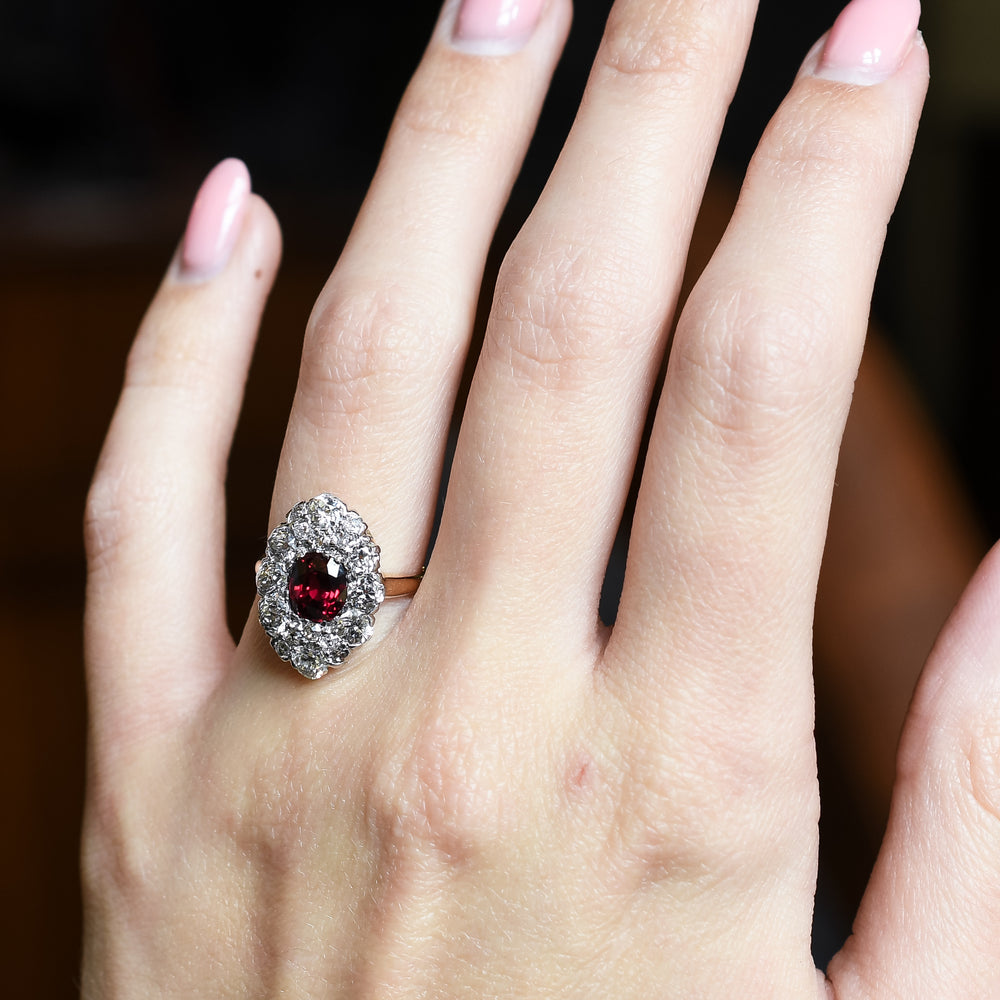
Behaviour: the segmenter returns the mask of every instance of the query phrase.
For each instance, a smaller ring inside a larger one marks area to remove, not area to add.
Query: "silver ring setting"
[[[257,566],[256,585],[259,596],[258,617],[274,651],[306,678],[317,679],[344,662],[352,650],[362,645],[373,635],[374,615],[387,595],[380,571],[380,551],[361,516],[331,494],[324,493],[296,504],[268,536],[266,554]]]

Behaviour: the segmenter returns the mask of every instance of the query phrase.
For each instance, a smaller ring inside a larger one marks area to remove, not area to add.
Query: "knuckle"
[[[808,94],[793,102],[771,125],[755,156],[754,171],[759,169],[784,188],[811,190],[813,198],[828,201],[830,188],[845,189],[855,188],[887,169],[884,121],[878,115],[860,112],[846,117],[840,102],[817,101]]]
[[[440,731],[434,737],[422,740],[400,759],[385,760],[372,782],[370,811],[383,840],[388,840],[399,854],[423,849],[458,863],[481,857],[500,843],[500,812],[493,797],[485,792],[483,779],[471,770],[469,749]]]
[[[167,519],[171,495],[175,487],[172,477],[158,466],[145,463],[121,467],[105,461],[98,470],[87,496],[84,513],[84,540],[90,572],[99,572],[112,562],[140,529],[144,530],[162,523]]]
[[[810,719],[802,719],[786,733],[762,735],[745,710],[740,713],[739,696],[726,694],[727,702],[716,705],[714,695],[706,691],[665,714],[651,705],[625,705],[629,718],[618,737],[623,750],[617,770],[620,777],[617,825],[622,830],[624,857],[643,883],[674,882],[696,889],[739,879],[742,873],[781,867],[798,854],[805,839],[817,834],[819,799]]]
[[[450,325],[443,306],[429,294],[415,294],[413,290],[392,285],[375,288],[354,290],[350,295],[323,295],[310,319],[302,355],[299,388],[309,405],[305,411],[311,421],[324,429],[346,415],[361,416],[376,408],[382,411],[403,395],[404,387],[424,384],[420,377],[427,372]]]
[[[108,782],[100,782],[100,794],[92,793],[89,797],[82,830],[80,860],[82,888],[86,896],[96,900],[110,891],[120,893],[123,898],[139,900],[154,890],[157,872],[157,862],[154,847],[158,840],[152,836],[146,816],[136,809],[133,799],[119,788],[112,788]]]
[[[572,395],[591,393],[595,377],[627,362],[629,338],[621,336],[623,251],[598,258],[583,244],[569,244],[556,238],[546,238],[527,249],[516,245],[506,259],[499,275],[491,320],[484,345],[484,359],[508,373],[521,387],[539,387]],[[651,317],[646,322],[656,324],[658,319]]]
[[[164,322],[141,331],[126,362],[125,383],[128,387],[155,390],[165,390],[182,395],[186,401],[199,404],[205,384],[217,378],[216,344],[212,339],[204,336],[203,329],[196,324],[186,323],[176,316],[173,322]]]
[[[630,854],[645,883],[667,881],[697,889],[742,882],[748,872],[780,871],[801,848],[804,832],[816,829],[819,807],[814,780],[792,784],[779,768],[770,768],[740,747],[725,761],[717,750],[698,756],[698,771],[689,759],[682,766],[672,759],[655,768],[646,760],[630,782],[637,791],[624,810]]]
[[[915,694],[901,741],[897,761],[897,784],[912,789],[912,794],[945,804],[947,815],[958,814],[965,828],[979,837],[985,832],[994,846],[1000,834],[1000,701],[962,690],[951,679],[959,668],[956,664],[943,661],[928,666]]]
[[[496,723],[488,722],[488,707],[473,695],[456,697],[454,691],[439,696],[436,707],[424,714],[402,739],[380,753],[367,783],[369,789],[368,822],[397,854],[434,855],[451,866],[502,857],[519,830],[532,828],[525,816],[526,804],[503,762],[513,751],[511,734],[498,733]]]
[[[970,811],[974,829],[979,828],[984,819],[995,836],[1000,834],[1000,710],[985,717],[980,717],[963,728],[960,745],[960,784]]]
[[[854,372],[837,353],[830,334],[832,306],[815,291],[809,294],[747,284],[722,293],[700,320],[698,330],[680,329],[670,356],[678,378],[676,383],[704,433],[750,453],[752,458],[763,457],[758,452],[779,441],[784,428],[807,426],[807,419],[838,387],[837,374],[846,382]]]
[[[544,322],[527,319],[505,326],[503,337],[489,336],[484,347],[484,355],[487,362],[509,373],[513,383],[522,389],[541,389],[547,392],[576,396],[584,395],[590,380],[586,373],[587,368],[586,352],[570,329],[556,328]]]
[[[713,5],[697,5],[704,9],[694,12],[689,5],[636,3],[615,5],[609,18],[603,41],[597,57],[597,64],[600,70],[613,76],[644,79],[665,77],[673,84],[693,83],[704,76],[704,66],[713,63],[720,47],[710,16]]]
[[[96,476],[87,495],[84,512],[84,540],[88,561],[92,570],[99,568],[118,547],[122,526],[121,508],[119,491],[107,472]]]
[[[277,743],[250,763],[231,760],[227,757],[202,762],[202,782],[212,782],[215,793],[211,805],[213,826],[226,832],[226,839],[245,856],[258,855],[271,870],[289,873],[300,869],[330,825],[330,819],[319,804],[327,799],[319,774],[303,764],[312,753],[303,731],[291,727],[285,731],[282,743]],[[243,774],[238,788],[225,775]]]
[[[450,53],[451,57],[425,66],[411,84],[399,106],[393,126],[393,132],[409,134],[422,142],[435,143],[439,140],[475,147],[491,146],[505,132],[504,124],[508,117],[509,94],[498,78],[495,82],[491,66],[478,64],[474,67]]]

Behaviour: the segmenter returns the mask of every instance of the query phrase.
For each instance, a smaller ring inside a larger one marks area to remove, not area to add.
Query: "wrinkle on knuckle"
[[[302,355],[298,388],[308,404],[303,413],[322,430],[345,416],[356,416],[393,403],[405,395],[407,387],[424,384],[420,376],[438,359],[438,350],[450,325],[440,305],[431,304],[428,296],[414,295],[395,286],[321,301],[310,320]]]
[[[100,473],[95,478],[88,493],[84,513],[84,541],[90,572],[100,571],[120,545],[123,523],[119,492],[108,473]]]
[[[402,854],[427,851],[457,864],[481,857],[501,843],[501,814],[496,795],[470,761],[467,748],[462,742],[439,732],[433,737],[421,740],[403,760],[388,761],[374,780],[372,789],[374,822],[381,833],[380,839],[389,841],[395,852]]]
[[[995,711],[979,718],[963,727],[960,740],[960,756],[961,768],[960,783],[971,812],[970,821],[974,830],[982,829],[984,819],[994,844],[1000,836],[1000,711]]]
[[[461,65],[449,60],[441,64],[425,64],[423,71],[412,82],[399,106],[393,125],[393,140],[401,133],[406,133],[421,142],[436,142],[443,140],[452,145],[456,142],[474,149],[488,148],[505,135],[504,125],[509,118],[509,92],[493,79],[494,69],[478,60],[473,72],[467,60],[461,60]]]
[[[390,143],[401,133],[415,137],[418,141],[435,143],[442,139],[453,147],[457,144],[476,150],[483,150],[509,140],[511,119],[516,115],[516,104],[511,101],[510,80],[504,68],[487,59],[471,59],[451,50],[444,50],[434,59],[424,61],[404,94],[394,119]]]
[[[633,866],[637,866],[643,878],[655,879],[662,876],[700,878],[706,870],[703,856],[692,842],[688,831],[689,823],[679,804],[682,793],[683,776],[669,755],[646,752],[630,754],[622,780],[617,825],[621,831],[624,849]]]
[[[168,471],[147,462],[138,467],[133,464],[125,467],[105,461],[98,469],[87,496],[84,513],[84,540],[90,573],[99,573],[114,563],[117,556],[140,531],[154,530],[168,518],[177,484]]]
[[[716,64],[720,48],[716,28],[705,9],[695,13],[676,3],[660,4],[633,4],[615,5],[612,11],[597,58],[597,66],[600,71],[613,77],[637,80],[667,81],[672,87],[689,86],[704,78],[706,67]]]
[[[254,857],[256,863],[275,873],[284,874],[295,872],[314,852],[329,818],[321,816],[317,803],[325,798],[315,795],[307,755],[292,748],[278,748],[258,761],[238,795],[230,794],[223,786],[213,800],[214,824],[227,832],[227,839],[243,857]]]
[[[718,788],[713,785],[714,795],[691,789],[689,796],[647,797],[645,806],[637,809],[629,826],[628,857],[640,883],[649,886],[667,883],[698,895],[727,886],[743,891],[748,879],[758,879],[763,872],[780,872],[801,848],[804,826],[798,822],[787,823],[787,813],[763,809],[749,802],[745,788],[736,802],[721,799]],[[663,818],[666,809],[670,809],[669,818]]]
[[[484,357],[509,373],[518,384],[577,394],[591,392],[595,376],[617,367],[627,355],[631,346],[630,337],[623,336],[622,273],[626,264],[612,252],[598,259],[589,247],[568,245],[560,240],[547,239],[527,250],[515,246],[504,263],[497,285],[493,311],[484,346]]]
[[[719,706],[703,700],[680,708],[668,718],[641,715],[624,760],[622,790],[618,821],[627,863],[643,884],[670,882],[698,891],[727,883],[739,886],[747,871],[780,870],[799,851],[803,837],[818,827],[819,805],[814,758],[808,733],[802,737],[802,753],[789,753],[786,741],[762,737],[749,722],[735,729],[729,724],[737,697],[727,697],[727,703]],[[641,736],[652,726],[659,731],[670,728],[673,738],[655,748]]]
[[[465,696],[455,698],[445,693],[405,737],[379,755],[369,779],[369,826],[375,829],[377,837],[399,856],[417,855],[434,857],[449,867],[501,858],[521,829],[531,830],[522,793],[507,762],[514,752],[512,735],[502,726],[487,723],[480,717],[489,707],[464,703]]]
[[[870,123],[866,116],[845,117],[841,108],[827,103],[817,106],[814,101],[802,100],[771,126],[755,155],[753,168],[770,177],[778,186],[813,191],[813,197],[829,201],[829,189],[847,190],[868,185],[887,171],[886,153],[878,139],[874,122]]]
[[[635,888],[650,889],[669,884],[673,893],[680,893],[691,902],[716,888],[725,878],[730,866],[714,827],[705,822],[698,812],[684,808],[675,788],[669,795],[647,787],[626,799],[618,822],[621,833],[624,870],[630,873]]]
[[[129,781],[120,780],[123,775],[116,775],[116,781],[100,780],[88,800],[81,840],[81,875],[84,891],[98,897],[105,896],[109,888],[123,898],[138,902],[156,897],[163,860],[163,841],[160,830],[165,817],[142,809],[129,788]]]
[[[125,372],[125,386],[135,389],[166,390],[176,392],[195,403],[199,401],[206,385],[214,383],[217,378],[217,348],[201,329],[189,330],[183,322],[176,322],[143,334],[138,338],[126,361]]]
[[[80,869],[82,886],[85,897],[101,895],[110,885],[127,897],[134,898],[150,882],[151,860],[143,839],[131,824],[123,824],[120,819],[112,817],[113,810],[105,803],[100,810],[100,818],[95,820],[93,807],[81,841]]]
[[[830,307],[820,298],[779,293],[743,286],[727,294],[703,317],[694,336],[689,332],[676,338],[670,361],[675,370],[678,385],[704,432],[739,447],[771,446],[782,429],[796,425],[823,401],[845,375],[830,345]]]
[[[587,352],[574,343],[571,331],[564,328],[554,328],[544,323],[524,321],[506,329],[503,339],[490,339],[486,357],[508,374],[514,383],[523,389],[540,389],[548,393],[559,393],[565,396],[581,396],[586,394],[592,382],[587,372]]]

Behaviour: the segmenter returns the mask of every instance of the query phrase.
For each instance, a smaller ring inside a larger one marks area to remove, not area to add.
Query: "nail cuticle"
[[[871,85],[883,82],[893,76],[903,63],[917,39],[920,10],[919,0],[851,0],[843,10],[826,37],[813,74],[820,78],[857,85]]]
[[[456,47],[474,54],[493,55],[509,54],[520,50],[530,39],[541,16],[546,0],[463,0],[458,6],[452,32],[452,42]]]

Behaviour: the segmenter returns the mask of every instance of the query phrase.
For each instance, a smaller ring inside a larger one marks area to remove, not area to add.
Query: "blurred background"
[[[58,998],[75,996],[81,922],[76,857],[84,768],[85,711],[80,645],[84,566],[79,526],[86,487],[115,399],[130,338],[181,234],[190,200],[207,170],[224,156],[241,156],[284,226],[286,257],[265,321],[231,466],[231,615],[242,616],[253,595],[251,568],[264,540],[271,480],[295,377],[300,336],[312,302],[337,256],[370,176],[396,103],[437,15],[436,4],[422,0],[380,6],[286,0],[258,15],[232,2],[88,0],[0,3],[0,477],[0,662],[0,763],[4,816],[0,845],[0,960],[8,997]],[[994,306],[1000,202],[1000,6],[993,0],[927,0],[922,26],[932,54],[932,91],[911,174],[892,226],[874,312],[943,441],[983,539],[1000,533],[1000,468],[993,443],[1000,420],[1000,340]],[[732,107],[713,184],[717,220],[702,239],[709,246],[757,139],[810,46],[835,18],[839,3],[762,0],[745,81]],[[571,121],[608,8],[609,0],[579,0],[574,28],[530,156],[497,241],[502,250],[534,201]],[[837,824],[817,939],[821,955],[837,945],[872,856],[871,830],[853,820],[850,789],[841,789],[823,820]]]

